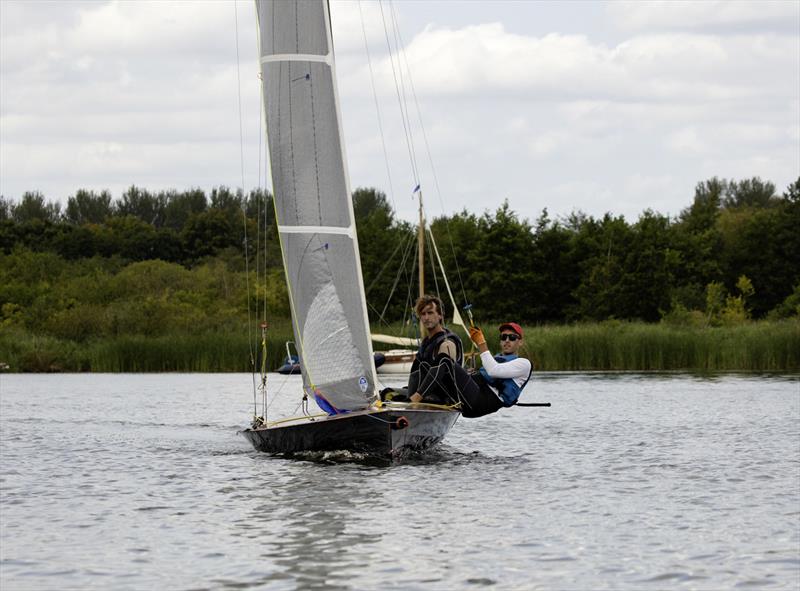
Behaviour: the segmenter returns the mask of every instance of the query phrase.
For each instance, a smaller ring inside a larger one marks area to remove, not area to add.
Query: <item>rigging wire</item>
[[[423,141],[431,170],[438,199],[443,212],[445,211],[444,203],[436,170],[430,148],[424,123],[422,117],[422,111],[420,107],[405,49],[399,26],[395,30],[399,40],[400,54],[408,72],[409,85],[413,99],[421,132],[423,137]],[[444,216],[445,226],[448,235],[448,239],[456,268],[459,284],[461,289],[464,302],[468,302],[466,295],[459,264],[455,251],[449,222],[446,215]],[[394,22],[397,20],[394,2],[391,6]]]
[[[427,252],[430,262],[434,283],[436,295],[438,297],[441,299],[441,296],[438,281],[436,270],[436,266],[434,258],[433,248],[428,248]],[[429,225],[428,230],[430,233]]]
[[[400,31],[399,21],[394,3],[389,0],[388,19],[383,7],[383,2],[379,0],[379,4],[387,46],[389,51],[396,96],[399,104],[410,164],[417,188],[420,186],[419,179],[419,167],[417,161],[409,107],[407,88],[410,89],[425,147],[440,204],[444,212],[444,206],[441,189],[438,180],[416,92],[410,67]],[[444,215],[444,221],[451,252],[456,269],[459,286],[464,302],[468,302],[462,275],[455,250],[449,220]],[[438,296],[439,289],[435,263],[432,259],[431,265],[433,270],[436,289]],[[391,25],[395,50],[394,52],[388,29]],[[370,68],[371,79],[374,87],[374,74]],[[442,277],[446,279],[442,268]]]
[[[361,0],[359,0],[358,5],[365,50],[370,77],[371,86],[380,136],[389,187],[389,194],[394,212],[398,211],[388,154],[380,107],[375,80],[374,72],[366,29],[364,16],[361,4]],[[401,264],[400,268],[404,279],[408,283],[410,283],[410,278],[405,268],[405,264]],[[379,317],[382,319],[388,305],[391,295],[384,306],[384,310]],[[371,290],[377,279],[377,276],[368,289],[367,293]],[[391,61],[392,59],[391,47],[389,47],[389,55]],[[380,270],[378,277],[382,274],[384,269]],[[386,32],[385,19],[384,21],[384,32]],[[413,238],[412,234],[409,239]]]
[[[250,363],[252,375],[254,400],[254,414],[257,414],[257,390],[255,376],[255,359],[252,329],[252,313],[250,296],[247,221],[246,200],[244,194],[245,181],[244,168],[244,149],[242,108],[239,40],[238,17],[238,1],[234,0],[235,46],[236,46],[238,115],[239,123],[240,161],[242,200],[241,204],[244,235],[244,251],[246,278],[246,292],[248,296],[247,310],[248,314],[248,341],[250,356]]]
[[[365,50],[370,77],[371,85],[378,123],[388,182],[390,198],[395,211],[397,211],[394,194],[395,194],[392,178],[382,121],[375,80],[368,40],[361,3],[361,0],[359,0],[358,5]]]
[[[406,145],[412,170],[412,175],[414,180],[415,186],[419,185],[419,177],[416,165],[416,161],[409,122],[407,121],[406,112],[403,107],[403,101],[401,96],[400,87],[398,80],[397,69],[395,66],[395,58],[390,39],[386,20],[383,8],[383,1],[379,0],[378,4],[380,9],[384,32],[386,40],[395,87],[396,94],[401,114],[401,118],[406,140]]]
[[[380,316],[380,320],[387,324],[384,319],[387,310],[401,277],[405,269],[408,255],[411,250],[411,246],[416,244],[416,240],[408,240],[404,252],[400,265],[400,270],[396,275],[390,292]]]

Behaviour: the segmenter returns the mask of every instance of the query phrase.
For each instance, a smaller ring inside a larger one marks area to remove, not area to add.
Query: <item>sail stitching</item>
[[[287,61],[324,63],[330,65],[331,61],[330,54],[321,55],[319,54],[301,54],[275,54],[263,56],[260,59],[261,63],[264,64],[275,62]]]
[[[296,226],[278,225],[278,233],[289,234],[295,233],[300,234],[329,234],[344,235],[349,237],[352,239],[354,235],[354,230],[352,226],[343,227],[335,226],[316,226],[312,225]]]

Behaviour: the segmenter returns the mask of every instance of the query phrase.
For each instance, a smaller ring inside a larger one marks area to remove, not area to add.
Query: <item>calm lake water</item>
[[[254,452],[237,432],[248,423],[254,406],[250,375],[0,375],[0,587],[5,591],[32,589],[225,589],[229,588],[422,589],[798,589],[800,585],[800,379],[796,376],[718,376],[538,373],[524,392],[525,401],[552,401],[552,409],[506,409],[484,419],[461,419],[437,452],[387,467],[333,454],[292,460]],[[273,416],[291,413],[299,401],[299,378],[273,375],[268,383],[284,397],[274,405]]]

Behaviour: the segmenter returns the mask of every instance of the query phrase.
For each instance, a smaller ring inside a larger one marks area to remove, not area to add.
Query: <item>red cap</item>
[[[502,332],[505,329],[509,329],[513,331],[517,334],[523,339],[523,331],[520,325],[516,323],[510,322],[509,323],[505,323],[500,326],[498,330]]]

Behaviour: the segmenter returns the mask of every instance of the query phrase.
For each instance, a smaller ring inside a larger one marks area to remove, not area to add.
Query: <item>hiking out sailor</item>
[[[532,372],[532,365],[529,360],[518,356],[518,352],[523,343],[523,331],[520,325],[510,321],[499,326],[501,354],[493,356],[489,350],[482,329],[475,327],[469,329],[471,339],[479,349],[482,364],[482,368],[477,372],[469,375],[470,380],[466,381],[457,376],[462,415],[470,419],[495,412],[501,408],[513,406],[517,401]]]

